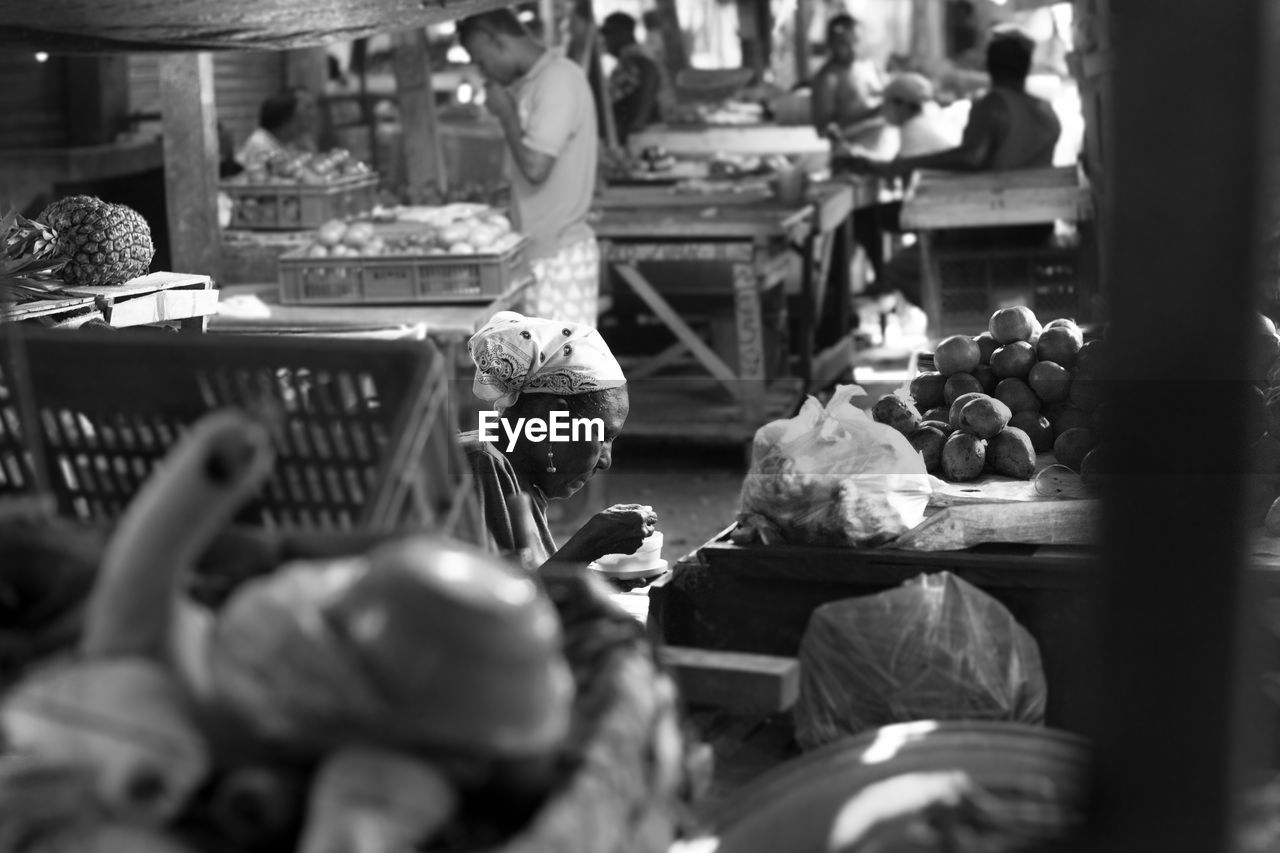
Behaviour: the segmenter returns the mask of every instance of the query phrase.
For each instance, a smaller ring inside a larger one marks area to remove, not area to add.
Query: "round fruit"
[[[990,396],[993,395],[999,380],[991,367],[985,364],[980,364],[974,370],[973,376],[978,380],[983,392]]]
[[[942,432],[946,436],[948,436],[958,428],[945,420],[929,419],[921,422],[921,428],[928,427],[934,428]]]
[[[1103,390],[1101,381],[1090,374],[1082,372],[1077,372],[1071,383],[1068,395],[1069,402],[1074,406],[1087,412],[1092,412],[1102,401]]]
[[[946,441],[943,447],[941,468],[945,479],[956,482],[967,482],[980,476],[985,466],[986,450],[982,440],[973,435],[963,432],[954,432]]]
[[[1277,328],[1275,322],[1268,316],[1264,314],[1258,314],[1260,332],[1268,333],[1274,336],[1277,335]]]
[[[923,457],[928,473],[937,473],[941,467],[943,449],[948,436],[936,427],[923,425],[907,437],[911,445]]]
[[[1079,329],[1059,326],[1045,329],[1038,339],[1036,346],[1036,355],[1039,360],[1054,362],[1068,368],[1072,367],[1083,344],[1083,336]]]
[[[980,348],[980,360],[982,364],[989,364],[990,358],[992,354],[1000,345],[991,334],[990,332],[983,332],[973,338]]]
[[[449,246],[448,250],[448,254],[455,255],[468,255],[476,253],[476,249],[468,243],[464,242],[458,242]]]
[[[325,223],[317,230],[316,239],[319,244],[326,247],[330,247],[335,246],[341,242],[343,237],[346,232],[346,224],[340,220],[332,220]]]
[[[944,403],[944,389],[947,379],[944,375],[938,372],[928,372],[917,376],[910,382],[910,393],[918,408],[925,410],[939,406]]]
[[[982,439],[992,439],[1006,428],[1012,416],[1008,407],[1001,401],[985,396],[968,402],[960,411],[960,428],[968,431]]]
[[[875,421],[892,427],[908,437],[920,427],[920,414],[908,404],[905,400],[893,393],[882,397],[872,408],[872,416]]]
[[[1018,479],[1027,480],[1033,476],[1036,464],[1036,453],[1031,440],[1025,432],[1015,427],[1007,427],[989,440],[986,450],[987,464],[995,473]]]
[[[969,373],[957,373],[948,378],[944,387],[944,399],[948,404],[952,404],[963,395],[970,393],[984,394],[983,389],[978,379]]]
[[[1034,449],[1038,453],[1048,452],[1052,450],[1055,436],[1050,421],[1046,417],[1034,412],[1025,411],[1014,413],[1009,423],[1009,427],[1018,429],[1024,432],[1030,440]]]
[[[1089,413],[1075,407],[1068,403],[1058,404],[1051,408],[1047,415],[1053,427],[1055,441],[1063,432],[1076,428],[1082,428],[1091,429],[1092,419]]]
[[[1017,306],[998,310],[992,314],[989,323],[989,331],[998,344],[1005,345],[1018,341],[1030,341],[1038,328],[1039,324],[1033,312],[1025,306]]]
[[[934,352],[934,363],[937,371],[948,377],[958,373],[970,373],[980,364],[981,354],[979,346],[972,338],[962,335],[954,335],[940,342]]]
[[[342,242],[350,246],[356,247],[361,246],[369,242],[375,238],[375,232],[372,224],[365,222],[357,222],[348,226],[342,238]]]
[[[960,415],[963,408],[970,402],[975,399],[979,399],[988,396],[979,392],[970,392],[962,395],[956,398],[952,403],[948,413],[947,420],[951,425],[957,428],[961,427]]]
[[[309,246],[306,252],[306,257],[315,258],[321,258],[329,256],[329,249],[324,245],[316,243]]]
[[[928,410],[922,414],[922,422],[935,421],[948,422],[950,408],[949,405],[942,405]]]
[[[1028,384],[1031,390],[1045,403],[1058,403],[1068,399],[1071,381],[1071,375],[1063,366],[1051,361],[1041,361],[1033,365],[1028,375]]]
[[[1079,331],[1079,326],[1074,320],[1066,318],[1057,318],[1045,324],[1044,328],[1046,331],[1051,328],[1063,327]]]
[[[995,390],[995,398],[1001,401],[1015,414],[1023,411],[1038,412],[1041,406],[1041,400],[1023,380],[1016,378],[1008,378],[1000,381]]]
[[[1105,355],[1105,345],[1103,340],[1095,340],[1085,343],[1078,352],[1075,366],[1078,371],[1092,372],[1096,375],[1103,375],[1107,374]]]
[[[1086,454],[1096,446],[1097,442],[1095,434],[1089,428],[1071,428],[1058,435],[1054,442],[1053,453],[1058,462],[1078,472]]]
[[[1001,347],[994,352],[991,358],[991,367],[997,377],[1001,379],[1008,378],[1024,378],[1028,376],[1030,371],[1036,362],[1035,350],[1030,343],[1023,341],[1017,341]]]

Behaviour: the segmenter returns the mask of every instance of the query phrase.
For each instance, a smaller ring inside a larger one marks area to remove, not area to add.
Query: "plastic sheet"
[[[1043,723],[1047,701],[1047,690],[1037,643],[999,602],[951,573],[922,575],[898,588],[875,595],[833,602],[815,610],[800,646],[801,686],[796,711],[797,740],[804,749],[811,749],[872,727],[919,720],[974,720]]]
[[[757,431],[753,445],[752,464],[742,487],[740,525],[751,528],[765,544],[836,545],[870,547],[887,543],[921,521],[934,487],[921,457],[899,431],[878,422],[848,401],[866,392],[856,386],[840,386],[825,408],[812,396],[794,418],[771,422]]]

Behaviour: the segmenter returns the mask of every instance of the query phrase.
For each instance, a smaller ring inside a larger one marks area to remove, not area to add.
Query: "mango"
[[[1035,349],[1026,341],[1017,341],[998,348],[992,355],[990,365],[997,377],[1002,378],[1026,378],[1036,362]]]
[[[950,409],[949,405],[938,406],[922,413],[922,422],[933,421],[937,421],[948,422]]]
[[[921,412],[944,404],[944,388],[948,378],[939,372],[928,372],[917,375],[911,382],[909,387],[910,395]]]
[[[882,397],[872,408],[872,415],[874,420],[892,427],[904,435],[908,436],[918,428],[921,420],[919,412],[912,407],[902,398],[896,395],[890,394]]]
[[[946,441],[943,448],[941,465],[944,478],[954,482],[968,482],[980,476],[985,466],[985,446],[982,440],[971,434],[964,432],[954,432]]]
[[[1058,462],[1074,470],[1079,471],[1084,458],[1097,444],[1096,436],[1091,429],[1080,427],[1067,430],[1059,435],[1054,442],[1053,452]]]
[[[1013,414],[1003,402],[986,396],[968,402],[960,411],[960,428],[968,431],[981,439],[991,439],[1007,427]]]
[[[948,413],[947,420],[951,425],[957,428],[961,427],[960,415],[963,407],[973,400],[982,398],[986,396],[980,392],[973,392],[959,396],[952,402]]]
[[[1023,380],[1016,378],[1008,378],[1000,381],[995,390],[994,397],[1004,403],[1015,414],[1025,411],[1038,412],[1041,407],[1041,400]]]
[[[996,473],[1017,479],[1027,480],[1033,476],[1036,463],[1036,452],[1028,435],[1023,431],[1015,427],[1007,427],[988,442],[986,449],[987,465]]]
[[[1053,361],[1039,361],[1031,369],[1028,375],[1027,383],[1032,391],[1045,403],[1059,403],[1067,400],[1069,395],[1071,379],[1070,371]]]
[[[1046,417],[1036,412],[1015,412],[1009,423],[1009,427],[1019,429],[1028,435],[1037,454],[1052,451],[1055,437],[1051,423]]]
[[[1000,347],[1000,343],[996,341],[989,331],[979,334],[973,340],[978,344],[980,352],[980,364],[989,365],[991,355]]]
[[[999,380],[994,371],[989,365],[979,365],[973,372],[974,377],[978,380],[983,392],[989,396],[993,396]]]
[[[980,364],[981,352],[979,346],[971,337],[962,335],[953,335],[941,341],[934,350],[934,363],[937,371],[948,377],[958,373],[969,373]]]
[[[1067,403],[1052,406],[1046,413],[1053,427],[1055,441],[1063,433],[1074,428],[1092,428],[1092,419],[1090,414]]]
[[[922,426],[909,435],[908,439],[914,449],[923,457],[928,473],[937,473],[941,468],[943,449],[948,436],[935,426]]]
[[[932,427],[941,431],[946,436],[948,436],[958,428],[945,420],[933,419],[928,419],[921,422],[921,428],[926,427]]]
[[[968,372],[954,374],[947,379],[944,388],[944,400],[951,405],[957,398],[966,393],[984,393],[981,384],[978,379]]]

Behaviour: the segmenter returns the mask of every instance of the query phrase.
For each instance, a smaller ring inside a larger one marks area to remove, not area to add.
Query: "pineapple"
[[[67,284],[81,286],[116,285],[124,283],[146,273],[154,256],[154,249],[149,226],[142,216],[127,206],[108,203],[94,197],[81,195],[65,198],[51,204],[38,217],[38,224],[42,224],[56,235],[56,253],[67,261],[60,274]]]

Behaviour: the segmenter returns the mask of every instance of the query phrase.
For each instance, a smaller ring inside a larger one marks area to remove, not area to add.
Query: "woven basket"
[[[545,574],[543,582],[561,617],[567,658],[578,690],[568,747],[560,763],[562,775],[550,793],[519,826],[501,825],[490,814],[476,813],[456,823],[424,850],[499,853],[663,853],[692,825],[690,807],[696,793],[689,757],[693,752],[673,682],[658,664],[641,625],[610,600],[608,587],[584,570],[568,567]],[[266,849],[263,845],[240,846],[211,827],[207,804],[196,803],[173,833],[191,851]],[[28,782],[9,785],[3,781],[17,757],[0,756],[0,801],[6,789],[26,789]],[[57,645],[65,647],[78,633],[78,618],[73,626],[58,628]],[[4,830],[4,804],[0,803],[0,836]]]

